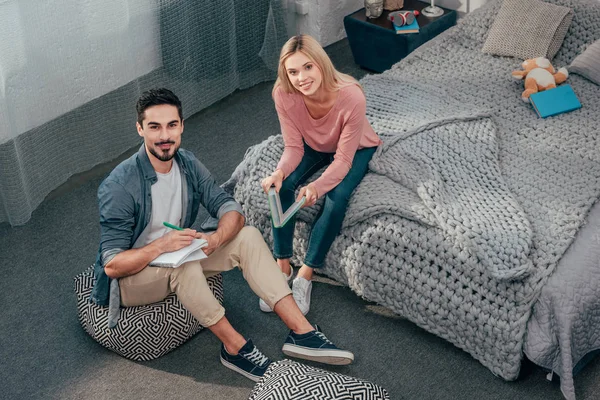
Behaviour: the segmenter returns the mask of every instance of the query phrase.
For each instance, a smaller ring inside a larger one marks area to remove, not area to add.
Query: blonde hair
[[[278,69],[278,76],[273,88],[273,95],[279,86],[284,92],[289,93],[300,92],[294,87],[290,81],[285,67],[285,63],[289,57],[297,52],[301,52],[317,65],[321,72],[322,76],[322,87],[329,92],[338,90],[343,87],[349,86],[354,84],[362,88],[356,79],[349,75],[340,72],[336,70],[327,54],[319,43],[312,37],[308,35],[303,34],[294,36],[287,41],[282,48],[280,55]]]

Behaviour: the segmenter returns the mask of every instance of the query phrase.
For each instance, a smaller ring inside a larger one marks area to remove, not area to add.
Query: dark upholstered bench
[[[355,63],[362,67],[378,73],[388,69],[418,47],[454,25],[456,22],[457,14],[455,10],[444,9],[444,13],[441,17],[429,18],[419,14],[417,18],[420,28],[419,33],[401,34],[396,34],[392,22],[386,18],[390,12],[385,10],[380,17],[373,19],[367,19],[364,8],[345,17],[344,25]],[[430,4],[413,0],[405,0],[403,10],[421,10]]]

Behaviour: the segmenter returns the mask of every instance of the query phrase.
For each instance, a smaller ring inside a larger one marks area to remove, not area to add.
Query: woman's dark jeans
[[[338,185],[325,195],[324,204],[313,224],[309,239],[307,252],[304,263],[313,268],[322,267],[327,253],[340,230],[343,222],[350,197],[368,170],[368,164],[377,148],[376,147],[360,149],[355,154],[351,168],[346,176]],[[304,155],[299,165],[283,182],[279,193],[283,211],[287,210],[295,202],[295,189],[301,185],[311,176],[323,167],[330,164],[333,160],[334,153],[322,153],[317,151],[304,144]],[[293,254],[293,236],[295,228],[295,216],[281,228],[273,227],[274,245],[274,256],[278,259],[284,259],[291,258]]]

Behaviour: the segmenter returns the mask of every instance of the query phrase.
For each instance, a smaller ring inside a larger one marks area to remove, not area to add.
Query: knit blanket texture
[[[522,60],[484,54],[480,51],[502,1],[494,0],[460,20],[457,26],[424,45],[383,74],[366,76],[361,81],[367,100],[367,117],[384,142],[370,162],[370,171],[352,195],[341,232],[330,249],[322,272],[345,284],[362,297],[385,306],[470,353],[495,374],[512,381],[518,377],[526,325],[534,302],[600,193],[600,159],[598,131],[600,124],[600,87],[574,74],[568,78],[584,108],[547,119],[539,119],[530,105],[519,100],[524,83],[511,80],[511,70],[518,69]],[[243,206],[248,223],[260,229],[268,243],[273,244],[267,199],[258,182],[273,171],[283,151],[283,139],[278,134],[251,148],[225,186]],[[600,37],[600,4],[595,0],[551,0],[547,1],[572,8],[575,15],[566,38],[553,62],[556,67],[568,65],[585,47]],[[311,225],[322,203],[322,199],[313,207],[301,209],[297,217],[293,263],[301,265]]]

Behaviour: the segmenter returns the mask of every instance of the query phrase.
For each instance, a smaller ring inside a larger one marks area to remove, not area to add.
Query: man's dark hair
[[[171,91],[165,88],[160,88],[156,89],[151,89],[142,93],[138,100],[136,105],[137,117],[137,121],[142,127],[145,116],[145,110],[153,106],[166,104],[175,106],[177,108],[180,120],[183,120],[182,105],[178,97]]]

